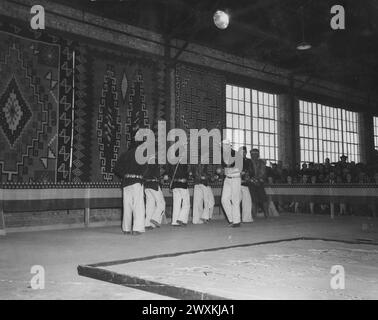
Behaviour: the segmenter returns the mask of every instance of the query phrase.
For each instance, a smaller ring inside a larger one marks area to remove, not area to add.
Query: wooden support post
[[[84,211],[84,223],[85,227],[89,227],[90,223],[90,188],[87,188],[86,193],[86,205]]]
[[[89,227],[90,221],[90,208],[88,207],[85,208],[84,217],[84,221],[85,227]]]
[[[377,208],[378,198],[374,198],[371,203],[372,215],[373,218],[376,218],[377,216]]]
[[[331,219],[334,219],[335,215],[335,204],[334,202],[330,202],[330,213]]]
[[[4,202],[3,197],[3,189],[0,189],[0,236],[4,236],[6,235],[5,226],[4,212],[3,205]]]

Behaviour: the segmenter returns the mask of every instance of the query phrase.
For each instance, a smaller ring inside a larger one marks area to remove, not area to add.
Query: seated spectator
[[[296,212],[297,214],[300,207],[302,211],[305,211],[307,206],[306,207],[306,203],[303,203],[295,202],[294,210],[295,214]],[[303,174],[300,181],[301,184],[308,184],[309,182],[309,178],[307,174],[308,173],[304,174]]]
[[[291,202],[285,203],[283,204],[284,208],[290,212],[296,212],[296,211],[298,207],[298,203],[294,201]],[[293,179],[292,175],[288,174],[286,178],[286,181],[289,185],[293,184]]]
[[[347,213],[347,207],[348,209],[346,202],[342,201],[340,202],[339,213],[341,215],[346,215]],[[352,176],[350,172],[347,172],[344,177],[343,181],[342,182],[346,184],[348,184],[352,183]]]
[[[318,183],[324,183],[325,182],[325,178],[324,174],[320,173],[317,180]]]
[[[299,164],[297,163],[294,168],[283,167],[282,162],[272,163],[270,168],[267,168],[267,177],[266,179],[269,184],[278,183],[285,183],[289,184],[298,183],[305,184],[309,183],[316,184],[349,184],[353,183],[364,184],[371,183],[378,184],[378,150],[376,150],[376,161],[371,160],[367,165],[362,163],[356,163],[353,161],[348,162],[348,156],[343,154],[338,162],[334,163],[330,163],[330,158],[325,158],[324,163],[315,163],[311,162]],[[352,203],[348,203],[348,199],[342,199],[340,203],[320,204],[321,213],[330,209],[332,218],[334,215],[335,207],[339,208],[338,213],[342,215],[359,212],[368,212],[366,205],[356,205]],[[305,209],[305,205],[294,201],[290,203],[278,203],[279,210],[287,209],[290,211],[294,208],[294,212],[298,212],[299,208]],[[314,214],[316,210],[315,202],[309,202],[310,213]],[[375,208],[371,211],[375,214]]]

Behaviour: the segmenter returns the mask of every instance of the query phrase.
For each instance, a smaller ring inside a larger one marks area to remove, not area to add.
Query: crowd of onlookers
[[[349,162],[347,156],[342,155],[339,162],[331,163],[327,157],[323,164],[307,163],[303,163],[296,168],[291,170],[283,167],[281,162],[266,168],[267,183],[271,184],[278,183],[291,184],[295,183],[308,184],[322,183],[327,184],[378,184],[378,150],[376,150],[372,161],[368,164]],[[317,204],[310,201],[306,203],[296,202],[294,201],[286,203],[278,202],[276,205],[280,211],[293,212],[324,213],[334,212],[334,214],[369,215],[375,215],[377,210],[376,205],[367,204],[347,204],[346,202]]]
[[[362,184],[367,183],[373,183],[378,184],[378,150],[376,150],[374,159],[368,164],[348,162],[348,157],[344,155],[340,156],[340,161],[332,164],[328,158],[325,159],[324,163],[303,163],[292,170],[282,166],[282,162],[273,163],[271,167],[267,167],[266,172],[267,182],[271,184],[278,183],[335,183],[339,184],[346,183]]]

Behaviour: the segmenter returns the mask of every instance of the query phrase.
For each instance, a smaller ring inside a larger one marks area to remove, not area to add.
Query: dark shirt
[[[250,158],[249,166],[249,170],[248,170],[250,178],[255,178],[256,174],[255,172],[255,168],[251,159]]]
[[[258,159],[255,161],[251,161],[251,165],[253,174],[252,177],[256,178],[257,180],[264,181],[266,178],[266,167],[264,162],[262,159]]]
[[[242,179],[241,185],[244,186],[248,186],[249,184],[249,180],[251,168],[251,160],[247,158],[243,158],[243,169],[244,175],[243,173],[241,177]]]
[[[146,168],[146,164],[142,165],[136,161],[135,157],[136,147],[122,153],[118,159],[115,166],[114,171],[117,176],[121,179],[122,183],[122,188],[136,183],[143,183],[143,180],[140,178],[129,178],[124,175],[137,175],[143,177]]]
[[[198,166],[197,164],[194,174],[194,184],[202,184],[206,186],[208,185],[209,181],[207,170],[206,166],[199,164]]]
[[[187,189],[188,187],[188,180],[189,176],[188,169],[188,165],[184,164],[178,164],[177,170],[175,176],[173,177],[176,166],[172,166],[172,171],[171,176],[174,180],[172,184],[172,189],[176,188],[180,188]],[[183,179],[187,180],[184,182],[178,181],[176,180],[181,180]]]
[[[223,167],[231,168],[235,167],[235,160],[227,159],[223,158],[223,148],[222,151],[222,163]],[[235,157],[236,153],[237,152],[233,149],[232,148],[230,153],[232,157]]]
[[[160,170],[159,165],[155,164],[147,164],[147,167],[146,172],[144,176],[144,186],[146,189],[149,188],[158,191],[159,189],[160,183],[159,185],[160,174]]]

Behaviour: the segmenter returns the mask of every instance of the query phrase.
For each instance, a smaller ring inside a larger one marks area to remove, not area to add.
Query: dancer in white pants
[[[241,192],[241,172],[242,168],[238,167],[237,159],[235,150],[232,149],[230,143],[227,141],[223,141],[223,163],[225,176],[221,198],[222,205],[225,211],[226,215],[231,227],[240,227],[240,222],[241,214],[240,210]]]
[[[146,229],[151,229],[155,227],[160,227],[165,210],[165,200],[159,183],[160,175],[160,169],[158,164],[153,163],[149,163],[146,172],[144,176],[144,182],[146,201],[146,214],[145,225]]]
[[[206,189],[207,189],[208,197],[207,197],[209,204],[209,219],[210,221],[213,217],[213,213],[215,204],[215,200],[213,192],[211,186],[207,186]]]
[[[242,222],[247,222],[245,223],[253,222],[252,213],[252,200],[248,186],[242,185],[241,188],[241,192],[242,212]]]
[[[210,218],[210,201],[209,197],[210,195],[207,188],[208,181],[207,174],[205,166],[197,165],[195,170],[193,200],[193,221],[192,219],[193,224],[200,224],[207,223]]]
[[[208,221],[210,218],[210,204],[209,193],[207,187],[203,184],[197,184],[194,186],[193,201],[193,224],[201,224]]]
[[[177,226],[186,226],[188,222],[190,207],[190,197],[189,190],[186,188],[174,188],[173,191],[173,206],[172,221],[172,225]]]
[[[189,215],[190,209],[190,195],[188,187],[188,166],[184,164],[178,164],[176,172],[173,173],[171,187],[173,191],[173,201],[172,224],[174,226],[186,226],[188,222]]]
[[[159,185],[158,191],[151,188],[145,189],[146,201],[146,224],[145,222],[146,227],[160,227],[165,210],[165,200],[161,189]]]
[[[240,212],[241,190],[241,182],[240,173],[239,169],[235,168],[225,168],[225,178],[222,192],[221,201],[226,214],[228,220],[231,226],[235,227],[240,226]]]
[[[145,217],[144,219],[145,211],[144,200],[143,185],[140,183],[134,183],[134,184],[127,186],[123,188],[123,211],[122,230],[126,233],[130,233],[132,230],[134,235],[145,231]]]
[[[123,195],[123,210],[122,229],[124,233],[137,235],[145,231],[145,211],[144,200],[143,177],[146,167],[145,165],[140,165],[136,160],[135,155],[137,144],[133,144],[135,145],[127,151],[121,154],[115,166],[114,171],[118,177],[120,177],[122,181]]]

